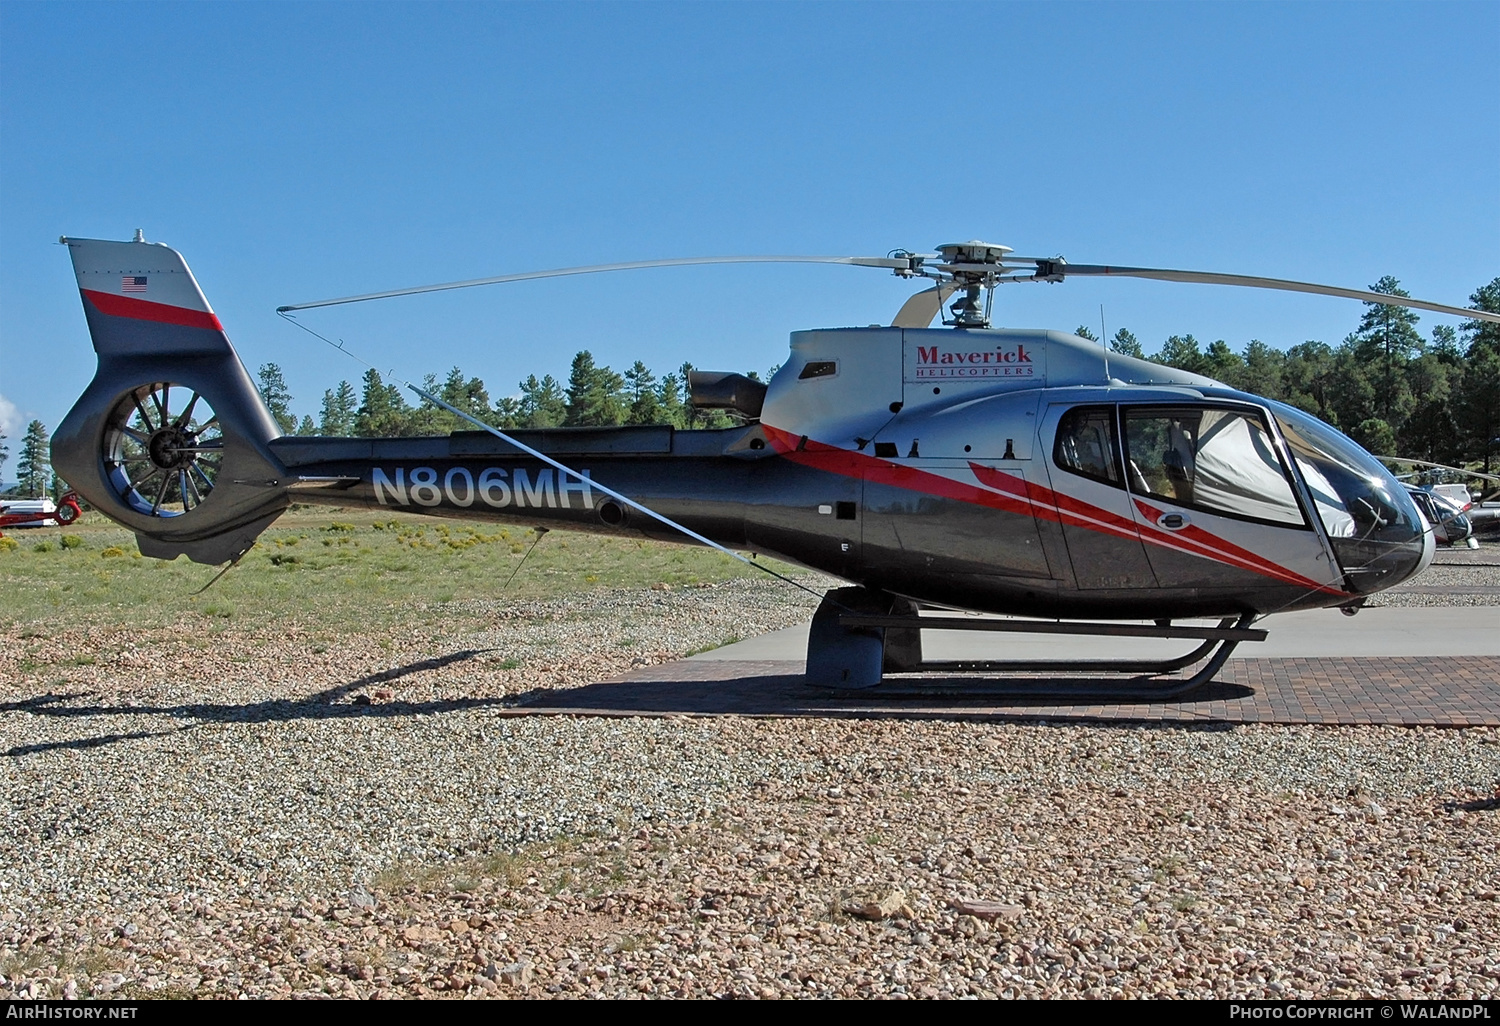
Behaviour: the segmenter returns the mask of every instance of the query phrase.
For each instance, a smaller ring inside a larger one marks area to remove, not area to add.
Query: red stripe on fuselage
[[[1143,532],[1143,540],[1167,547],[1176,547],[1196,555],[1202,555],[1233,565],[1239,565],[1262,574],[1275,577],[1289,583],[1334,594],[1344,594],[1341,590],[1319,583],[1271,562],[1265,558],[1191,524],[1172,533],[1155,526],[1164,512],[1139,499],[1135,499],[1136,506],[1146,518],[1148,527],[1161,534],[1160,539],[1152,532]],[[1176,546],[1169,545],[1167,539],[1177,542]]]
[[[843,476],[872,481],[904,489],[1022,514],[1032,513],[1030,500],[1001,494],[929,472],[890,463],[884,460],[810,440],[803,441],[800,437],[764,424],[763,428],[772,447],[787,458],[803,466]]]
[[[218,318],[212,312],[192,310],[149,301],[90,290],[82,289],[81,294],[102,313],[112,316],[213,330],[223,332],[223,327]]]
[[[1194,526],[1173,534],[1155,529],[1143,533],[1135,521],[1062,493],[987,466],[970,462],[969,467],[983,487],[975,487],[938,474],[898,465],[875,457],[821,443],[763,424],[763,428],[773,449],[797,463],[823,471],[1035,517],[1205,558],[1287,583],[1332,594],[1344,594],[1339,590],[1306,578]],[[1141,503],[1142,512],[1151,517],[1150,507]]]

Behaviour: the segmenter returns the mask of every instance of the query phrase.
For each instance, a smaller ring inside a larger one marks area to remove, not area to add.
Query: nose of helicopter
[[[1420,559],[1414,569],[1408,574],[1400,579],[1404,580],[1417,575],[1427,568],[1433,561],[1435,555],[1436,541],[1435,531],[1423,531],[1423,549]]]
[[[1369,594],[1390,588],[1417,575],[1431,564],[1435,551],[1434,532],[1405,491],[1399,487],[1383,491],[1384,503],[1374,503],[1380,515],[1369,527],[1363,526],[1354,536],[1332,539],[1333,545],[1350,587],[1359,594]]]
[[[1349,590],[1356,594],[1366,595],[1392,587],[1420,573],[1433,561],[1434,531],[1403,486],[1386,467],[1348,437],[1306,413],[1280,403],[1270,404],[1308,487]]]

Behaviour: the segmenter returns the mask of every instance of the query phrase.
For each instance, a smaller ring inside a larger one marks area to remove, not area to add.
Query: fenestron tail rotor
[[[190,513],[205,502],[214,489],[222,461],[224,440],[217,416],[197,391],[168,381],[145,384],[122,397],[109,416],[102,441],[102,456],[109,481],[117,498],[134,513],[155,517],[175,517]]]
[[[723,264],[784,263],[849,265],[889,270],[901,278],[931,278],[939,285],[913,297],[902,308],[892,325],[899,327],[926,327],[952,293],[960,293],[944,323],[958,328],[988,328],[993,289],[1000,284],[1019,282],[1061,282],[1070,277],[1131,277],[1192,284],[1210,284],[1307,293],[1424,310],[1458,317],[1500,323],[1499,313],[1344,287],[1264,277],[1213,272],[1110,265],[1070,263],[1061,257],[1016,257],[1009,247],[973,240],[939,246],[934,254],[895,250],[885,256],[729,256],[663,259],[559,268],[412,287],[281,306],[276,312],[286,315],[301,310],[488,285],[612,271]]]

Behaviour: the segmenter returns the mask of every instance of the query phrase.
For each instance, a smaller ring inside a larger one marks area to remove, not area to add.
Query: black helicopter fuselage
[[[514,431],[512,443],[483,430],[433,438],[316,438],[283,436],[179,253],[161,245],[68,239],[99,364],[95,378],[53,437],[55,468],[95,507],[136,533],[143,555],[215,564],[240,557],[292,501],[680,540],[686,536],[631,504],[652,510],[715,543],[786,560],[919,604],[1031,616],[1138,619],[1239,615],[1354,603],[1419,571],[1432,559],[1432,531],[1391,473],[1346,437],[1301,411],[1231,390],[1208,378],[1112,353],[1082,338],[1055,331],[881,327],[794,332],[788,359],[767,385],[716,375],[695,402],[735,408],[748,422],[720,432],[638,427]]]
[[[921,456],[884,460],[857,454],[776,450],[774,433],[755,425],[706,432],[656,427],[512,431],[513,437],[578,471],[577,478],[531,458],[484,431],[431,438],[351,439],[281,437],[269,448],[287,468],[290,491],[298,502],[554,528],[683,542],[683,534],[593,488],[602,484],[727,547],[777,558],[924,604],[1030,616],[1129,617],[1147,600],[1154,615],[1169,617],[1220,615],[1321,606],[1350,600],[1342,590],[1277,580],[1255,570],[1191,556],[1197,567],[1190,586],[1163,585],[1133,539],[1078,531],[1070,541],[1066,522],[920,487],[947,478]],[[1079,558],[1113,570],[1101,588],[1098,574],[1080,581],[1073,568]],[[1024,478],[1025,470],[1009,460],[1011,473]]]

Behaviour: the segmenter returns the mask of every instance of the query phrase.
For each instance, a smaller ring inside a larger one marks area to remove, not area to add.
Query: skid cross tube
[[[1141,625],[1055,621],[995,620],[964,617],[919,617],[886,615],[846,614],[838,618],[842,626],[947,630],[993,631],[1019,633],[1064,634],[1175,639],[1179,638],[1218,641],[1263,641],[1269,635],[1265,629],[1248,629],[1244,626],[1226,627],[1167,627]]]
[[[1084,672],[1093,671],[1155,675],[1172,672],[1197,662],[1207,656],[1220,641],[1208,640],[1184,655],[1166,660],[989,660],[923,661],[918,668],[921,672],[976,673],[1036,671],[1065,672]]]
[[[1269,632],[1250,628],[1254,614],[1223,618],[1217,627],[1179,627],[1077,622],[988,620],[970,618],[848,614],[838,617],[841,626],[912,630],[933,629],[984,630],[1006,632],[1168,638],[1201,638],[1203,643],[1182,657],[1156,661],[932,661],[892,671],[903,675],[871,688],[846,692],[853,697],[1024,697],[1153,701],[1184,696],[1212,682],[1240,641],[1263,641]],[[1091,672],[1134,674],[1134,679],[1111,685],[1097,680],[1050,681],[1018,679],[960,684],[943,682],[942,674],[1013,672]],[[1205,663],[1187,678],[1150,681],[1150,677],[1174,672],[1208,657]]]

